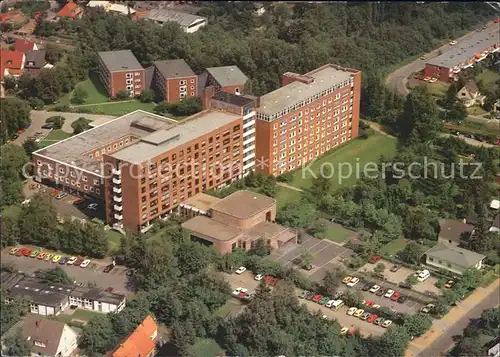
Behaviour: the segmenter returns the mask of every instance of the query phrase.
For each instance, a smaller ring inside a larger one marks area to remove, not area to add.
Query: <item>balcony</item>
[[[245,153],[255,150],[255,145],[251,145],[243,149],[243,153]]]
[[[121,183],[121,179],[119,178],[113,178],[112,182],[115,184],[120,185]]]
[[[113,192],[117,194],[121,194],[122,190],[122,188],[120,187],[113,187]]]
[[[112,174],[116,175],[120,175],[121,174],[121,170],[119,169],[114,169],[113,167],[112,172]]]
[[[113,199],[115,202],[121,203],[122,201],[122,197],[120,196],[114,196]]]
[[[114,210],[118,212],[121,212],[123,209],[124,208],[120,205],[114,205]]]
[[[244,123],[243,128],[245,129],[254,125],[255,125],[255,120],[249,120],[248,122]]]
[[[115,212],[114,217],[114,218],[118,220],[122,220],[123,219],[123,215],[121,214],[116,214]]]

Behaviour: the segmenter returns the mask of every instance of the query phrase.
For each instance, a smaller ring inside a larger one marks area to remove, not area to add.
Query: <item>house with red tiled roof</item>
[[[81,17],[83,13],[83,9],[75,3],[72,1],[68,1],[64,6],[56,15],[57,18],[66,17],[70,17],[73,19],[79,18]]]
[[[16,77],[20,77],[24,68],[25,59],[26,57],[24,53],[19,51],[0,51],[0,59],[2,63],[2,69],[0,75],[0,80],[3,81],[4,77],[8,75]]]
[[[158,325],[149,314],[134,331],[123,340],[121,342],[114,350],[107,353],[106,356],[113,357],[150,357],[154,355],[156,351],[156,344],[155,339],[158,334]]]
[[[0,15],[0,22],[3,23],[8,23],[17,24],[22,23],[28,20],[28,18],[23,14],[19,11],[8,11],[10,12],[2,13]]]
[[[35,51],[39,50],[35,42],[19,39],[18,39],[14,42],[13,47],[15,51],[17,51],[21,52],[26,53],[30,51]]]

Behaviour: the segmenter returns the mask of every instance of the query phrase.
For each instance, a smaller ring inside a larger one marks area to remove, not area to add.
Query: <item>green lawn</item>
[[[345,242],[353,233],[354,232],[345,228],[340,225],[331,223],[332,222],[328,222],[327,224],[327,228],[325,234],[325,238],[334,242],[341,243]]]
[[[190,355],[197,357],[216,356],[224,356],[224,350],[218,345],[216,341],[211,339],[207,339],[197,338],[196,342],[191,346],[189,348],[191,352]]]
[[[8,217],[14,219],[16,219],[19,215],[22,209],[22,208],[20,205],[14,204],[13,205],[2,207],[2,213],[3,217]]]
[[[291,202],[300,200],[301,196],[301,192],[290,189],[285,187],[277,186],[277,193],[275,199],[276,197],[277,203],[277,210],[279,210],[283,208],[287,204]]]
[[[488,113],[483,109],[482,108],[477,106],[474,106],[470,108],[467,108],[467,112],[472,115],[483,115]]]
[[[476,78],[477,81],[481,80],[483,82],[484,86],[491,90],[496,90],[497,84],[496,86],[496,81],[500,79],[500,75],[497,71],[489,70],[489,69],[484,71],[479,75]]]
[[[404,238],[399,238],[389,243],[388,243],[381,248],[380,253],[386,255],[394,255],[400,251],[404,249],[408,242],[408,240]]]
[[[95,104],[107,102],[109,101],[109,96],[105,88],[100,81],[100,80],[96,74],[90,74],[86,80],[81,82],[77,84],[77,87],[81,87],[87,92],[88,96],[86,99],[84,104]]]
[[[88,322],[90,319],[97,316],[101,317],[104,315],[103,314],[96,312],[88,310],[82,309],[76,309],[74,313],[72,315],[62,314],[58,315],[55,319],[61,322],[69,323],[73,320],[79,320]]]
[[[331,176],[330,168],[333,166],[334,171],[332,179],[334,188],[353,185],[360,177],[356,177],[357,166],[361,175],[363,171],[364,165],[369,162],[378,163],[381,155],[383,155],[387,158],[391,158],[396,153],[396,139],[377,133],[366,139],[358,139],[331,151],[318,159],[314,163],[305,165],[303,169],[295,171],[291,185],[303,189],[311,188],[315,177],[310,172],[304,168],[309,167],[318,178],[322,166],[324,163],[323,173],[327,176]],[[352,170],[352,174],[348,176],[349,166]],[[369,174],[374,174],[370,171]]]
[[[425,84],[428,90],[431,94],[433,96],[439,98],[441,98],[445,97],[447,91],[450,85],[448,83],[440,82],[442,81],[438,81],[434,83],[427,83]]]
[[[116,251],[120,248],[120,246],[122,234],[116,231],[110,229],[110,230],[105,231],[106,235],[107,236],[109,245],[109,249],[111,252]]]
[[[71,134],[65,132],[61,129],[51,131],[46,138],[39,143],[39,147],[42,148],[53,144],[57,142],[68,138],[71,137]]]
[[[101,114],[106,115],[119,116],[124,115],[133,111],[141,109],[142,110],[154,113],[153,108],[155,107],[155,103],[143,103],[137,100],[130,101],[120,102],[118,101],[113,103],[109,102],[105,104],[85,105],[80,107],[90,114]],[[74,111],[78,111],[79,106],[73,106],[72,109]]]

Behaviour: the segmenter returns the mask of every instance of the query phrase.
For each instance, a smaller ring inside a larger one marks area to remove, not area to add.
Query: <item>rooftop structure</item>
[[[464,239],[468,237],[473,230],[475,226],[463,222],[452,219],[441,219],[439,222],[440,225],[439,240],[451,244],[453,243],[457,245]]]
[[[131,163],[138,164],[142,163],[163,153],[173,148],[180,146],[226,125],[238,119],[239,115],[212,110],[206,110],[195,115],[168,128],[159,130],[147,136],[142,137],[139,141],[129,147],[110,155],[116,159]]]
[[[172,59],[174,60],[169,60],[155,61],[154,64],[158,70],[165,78],[165,79],[187,77],[196,76],[196,75],[186,62],[184,59]]]
[[[180,207],[184,207],[194,209],[200,211],[204,214],[210,210],[213,206],[217,204],[220,200],[219,198],[203,193],[199,193],[191,197],[190,197],[180,204]]]
[[[246,96],[238,95],[232,93],[224,92],[218,92],[214,94],[213,99],[231,104],[242,107],[251,104],[255,102],[255,99],[250,98]]]
[[[439,67],[452,68],[458,64],[466,61],[475,56],[478,52],[480,53],[489,47],[499,43],[500,39],[498,32],[498,28],[494,29],[490,29],[474,33],[471,37],[461,42],[440,55],[427,61],[426,64],[434,65]]]
[[[119,71],[124,71],[143,70],[143,68],[136,58],[130,50],[121,50],[119,51],[114,51],[98,52],[98,55],[101,59],[104,64],[110,72]]]
[[[206,70],[222,87],[242,85],[248,81],[248,78],[237,66],[233,65],[231,66],[227,66],[206,68]]]
[[[133,112],[106,122],[101,125],[34,152],[38,155],[47,157],[57,161],[83,169],[97,174],[101,174],[101,162],[99,159],[85,154],[95,148],[101,147],[116,139],[127,136],[133,137],[132,141],[136,141],[143,137],[147,136],[156,131],[169,128],[175,126],[176,122],[171,119],[143,111],[139,110]]]
[[[148,12],[143,18],[150,20],[160,23],[171,22],[175,22],[179,24],[182,28],[188,28],[200,22],[206,22],[207,18],[199,16],[167,9],[153,9]]]
[[[29,297],[34,304],[38,304],[46,306],[58,306],[68,299],[68,295],[72,292],[72,287],[60,284],[50,283],[48,284],[41,281],[39,279],[21,276],[22,278],[12,286],[8,287],[8,297]]]
[[[120,305],[124,299],[124,295],[116,293],[105,291],[100,288],[95,288],[77,287],[72,290],[71,297],[103,302],[110,304],[116,305]]]
[[[238,191],[221,200],[211,208],[212,210],[227,214],[240,219],[244,219],[252,217],[262,211],[270,208],[276,204],[276,200],[270,197],[248,191]]]
[[[141,357],[152,356],[155,349],[156,344],[154,340],[156,338],[158,331],[158,325],[149,314],[135,330],[122,341],[111,353],[107,354],[111,357],[132,357],[139,356]]]
[[[307,77],[310,83],[306,83],[298,80],[283,86],[275,90],[260,97],[260,104],[258,110],[258,118],[271,121],[276,119],[289,112],[307,104],[323,95],[325,95],[339,88],[347,86],[349,82],[354,80],[354,75],[357,71],[347,69],[333,65],[327,65],[300,77]]]

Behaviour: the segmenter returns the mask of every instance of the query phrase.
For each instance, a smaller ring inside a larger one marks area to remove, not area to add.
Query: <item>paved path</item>
[[[382,129],[381,125],[375,122],[367,120],[364,120],[364,122],[368,125],[374,130],[384,135],[392,138],[397,139],[396,137],[386,132]]]
[[[397,90],[401,94],[405,96],[410,92],[406,86],[410,75],[423,69],[424,69],[426,60],[439,56],[439,50],[443,53],[451,47],[448,43],[434,50],[427,54],[427,59],[425,60],[418,59],[404,66],[399,68],[390,74],[386,79],[386,84],[391,88]],[[460,46],[461,42],[471,37],[475,32],[471,32],[458,39],[456,39],[458,43],[454,46]],[[499,25],[492,22],[487,24],[489,29],[498,28]]]
[[[429,332],[411,342],[407,351],[406,357],[431,357],[443,355],[454,346],[453,336],[460,335],[465,327],[469,324],[470,320],[480,317],[483,310],[494,307],[499,306],[500,302],[500,280],[497,280],[485,288],[478,288],[472,295],[452,309],[443,319],[434,321],[433,326]]]
[[[440,133],[439,135],[442,137],[448,137],[452,136],[463,140],[468,144],[472,145],[473,146],[490,148],[495,147],[495,145],[485,142],[483,142],[476,140],[463,136],[458,136],[445,133]]]
[[[114,104],[131,102],[135,102],[137,100],[127,100],[119,101],[121,100],[117,100],[115,101],[111,101],[99,103],[95,103],[76,105],[72,105],[69,107],[74,108],[85,107],[101,105],[109,105]]]
[[[303,192],[303,190],[299,188],[292,186],[286,183],[281,182],[277,182],[277,185],[283,187],[296,191],[301,192]]]

